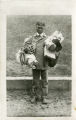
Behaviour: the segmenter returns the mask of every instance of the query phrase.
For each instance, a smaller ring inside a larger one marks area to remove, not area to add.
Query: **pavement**
[[[71,116],[71,90],[67,91],[69,90],[59,90],[61,89],[57,90],[59,89],[55,90],[50,90],[47,98],[48,100],[48,104],[43,105],[41,102],[35,103],[33,104],[29,101],[31,100],[30,95],[26,90],[22,89],[14,89],[10,90],[11,89],[7,90],[7,116],[10,117],[60,117]]]

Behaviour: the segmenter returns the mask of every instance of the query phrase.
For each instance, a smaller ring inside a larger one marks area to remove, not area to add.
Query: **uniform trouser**
[[[47,96],[48,92],[48,83],[47,74],[47,70],[44,70],[34,69],[32,70],[33,76],[32,87],[32,91],[33,95],[39,96],[41,93],[41,96]],[[40,79],[41,76],[41,81]]]

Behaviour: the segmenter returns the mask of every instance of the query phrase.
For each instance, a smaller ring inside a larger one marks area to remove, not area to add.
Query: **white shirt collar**
[[[46,34],[44,32],[40,34],[37,32],[37,34],[36,32],[34,36],[37,36],[46,37]]]

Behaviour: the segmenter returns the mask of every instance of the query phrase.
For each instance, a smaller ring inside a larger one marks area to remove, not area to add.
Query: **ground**
[[[57,117],[64,116],[62,117],[67,116],[71,116],[71,91],[69,90],[50,90],[47,98],[48,100],[48,104],[46,105],[44,105],[40,102],[33,104],[32,105],[30,101],[31,97],[30,99],[30,94],[24,90],[19,90],[13,89],[15,90],[8,90],[7,93],[7,116],[10,117]]]

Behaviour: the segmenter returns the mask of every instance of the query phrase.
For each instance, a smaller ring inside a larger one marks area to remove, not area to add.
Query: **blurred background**
[[[11,15],[13,16],[7,16],[7,39],[6,43],[7,53],[7,59],[6,70],[7,76],[15,77],[28,76],[32,76],[32,74],[31,69],[30,69],[26,66],[21,66],[21,65],[17,63],[16,58],[16,54],[19,49],[23,46],[24,39],[32,35],[36,32],[35,25],[37,21],[41,21],[45,22],[46,26],[44,32],[47,34],[45,35],[50,35],[56,30],[57,30],[61,31],[64,37],[64,40],[62,44],[63,48],[59,57],[57,64],[54,68],[48,68],[48,72],[49,76],[71,76],[72,67],[71,69],[72,61],[72,35],[71,26],[72,28],[71,20],[71,16],[67,15],[54,15],[56,16],[50,15],[43,15],[45,16],[39,15],[30,16],[26,15],[15,15],[17,16]]]

